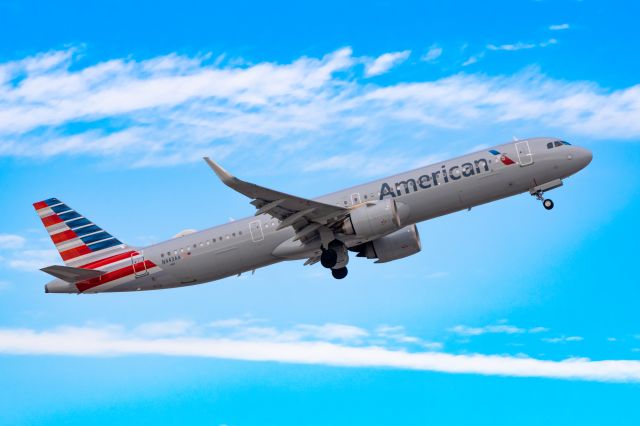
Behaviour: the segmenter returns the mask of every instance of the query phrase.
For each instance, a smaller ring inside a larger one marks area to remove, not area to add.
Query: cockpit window
[[[555,147],[559,147],[563,145],[564,144],[560,141],[555,141],[554,143]]]
[[[553,142],[549,142],[547,145],[547,149],[549,149],[553,148]]]
[[[561,144],[568,145],[572,145],[570,143],[565,141],[560,141],[563,143]]]

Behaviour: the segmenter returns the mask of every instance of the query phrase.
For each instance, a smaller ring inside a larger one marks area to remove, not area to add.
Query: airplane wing
[[[299,239],[303,242],[313,239],[321,226],[336,229],[340,226],[344,218],[348,215],[349,209],[304,198],[299,197],[274,190],[241,180],[233,176],[209,158],[205,157],[207,163],[225,185],[252,199],[251,204],[257,208],[255,215],[267,214],[281,221],[278,230],[292,225]]]

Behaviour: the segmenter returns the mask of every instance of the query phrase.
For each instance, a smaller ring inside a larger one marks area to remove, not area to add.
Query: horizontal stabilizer
[[[42,268],[41,270],[55,277],[70,283],[74,283],[87,280],[98,277],[106,273],[105,271],[79,268],[65,266],[55,265]]]

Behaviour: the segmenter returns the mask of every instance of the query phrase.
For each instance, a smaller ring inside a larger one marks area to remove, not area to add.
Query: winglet
[[[234,176],[233,176],[220,166],[208,157],[204,157],[204,159],[209,166],[223,182],[228,185],[234,180]]]

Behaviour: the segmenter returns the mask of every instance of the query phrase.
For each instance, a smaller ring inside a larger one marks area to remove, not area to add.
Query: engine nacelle
[[[352,210],[349,217],[345,222],[342,230],[347,234],[360,236],[364,238],[370,238],[388,233],[401,227],[401,219],[398,207],[394,199],[388,199],[370,203],[364,204]]]
[[[358,252],[358,257],[365,257],[371,259],[378,259],[375,263],[383,263],[403,258],[417,253],[421,251],[421,244],[419,234],[416,225],[411,225],[403,228],[390,234],[370,242],[351,248],[350,250]]]

